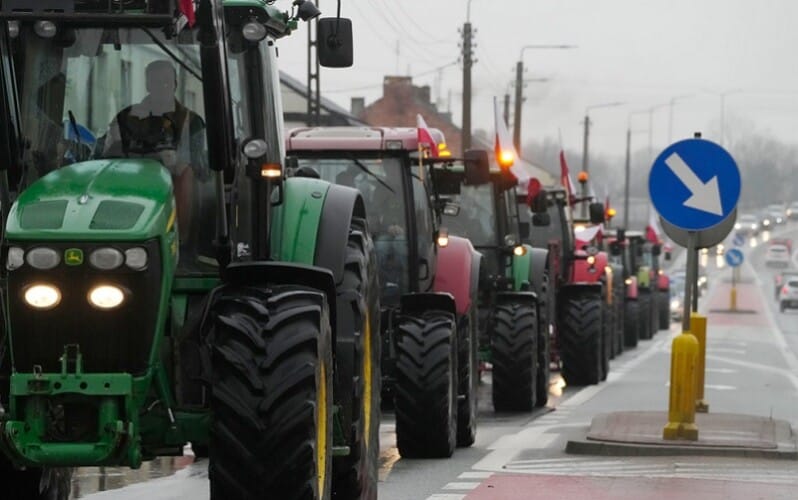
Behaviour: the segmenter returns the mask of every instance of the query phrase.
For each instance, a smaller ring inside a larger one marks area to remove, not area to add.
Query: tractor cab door
[[[409,169],[412,199],[412,203],[408,203],[408,222],[414,225],[415,246],[410,253],[411,261],[410,270],[411,276],[415,275],[418,278],[411,283],[412,291],[425,292],[431,290],[436,270],[437,250],[435,246],[435,239],[437,228],[435,212],[432,205],[432,194],[429,189],[429,180],[425,181],[422,175],[428,175],[428,171],[420,174],[419,166],[415,166]]]

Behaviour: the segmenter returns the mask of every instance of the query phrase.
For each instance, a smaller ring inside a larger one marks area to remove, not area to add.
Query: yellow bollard
[[[680,439],[698,440],[698,429],[695,423],[696,383],[696,376],[695,372],[699,348],[697,339],[689,332],[684,332],[673,340],[672,345],[671,373],[669,403],[668,422],[663,430],[663,439],[668,440]]]
[[[701,413],[707,413],[709,409],[708,403],[704,402],[705,373],[707,317],[696,313],[692,313],[690,318],[691,332],[695,337],[699,345],[699,350],[696,363],[696,396],[695,411]]]
[[[737,309],[737,294],[736,287],[732,285],[730,292],[730,310],[732,311],[736,311]]]

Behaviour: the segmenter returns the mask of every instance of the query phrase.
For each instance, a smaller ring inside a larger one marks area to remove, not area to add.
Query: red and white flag
[[[653,243],[659,243],[661,239],[663,232],[659,224],[656,211],[651,205],[649,208],[649,218],[648,223],[646,227],[646,239]]]
[[[193,27],[196,21],[196,17],[195,6],[194,0],[179,0],[178,4],[178,8],[184,19],[189,28]],[[178,31],[182,30],[183,24],[181,23],[178,28]]]
[[[421,114],[417,114],[417,139],[420,147],[426,146],[429,150],[432,157],[436,157],[439,155],[438,146],[432,135],[432,134]]]
[[[575,191],[573,183],[570,175],[568,166],[566,161],[565,156],[564,150],[561,149],[560,156],[560,162],[561,176],[560,180],[561,184],[566,190],[568,198],[570,204],[574,204]]]

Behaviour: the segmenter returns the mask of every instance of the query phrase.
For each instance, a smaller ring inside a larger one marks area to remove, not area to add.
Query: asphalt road
[[[432,500],[540,498],[725,498],[794,498],[798,480],[798,461],[785,460],[711,457],[609,457],[568,455],[563,450],[568,439],[584,433],[594,414],[619,410],[667,410],[671,340],[680,330],[675,322],[669,331],[661,331],[650,341],[641,341],[636,349],[624,352],[612,362],[609,379],[600,385],[583,388],[565,387],[559,376],[552,379],[550,405],[531,414],[495,414],[490,404],[490,376],[484,377],[480,394],[480,421],[476,444],[468,449],[458,449],[450,460],[401,460],[395,447],[393,416],[385,414],[381,426],[380,500]],[[759,240],[756,246],[746,245],[739,306],[756,309],[756,314],[736,315],[709,313],[708,341],[705,395],[712,412],[739,413],[779,418],[798,426],[798,311],[781,314],[773,298],[772,273],[777,272],[763,267],[763,246]],[[81,488],[74,498],[105,499],[147,498],[151,500],[207,498],[207,475],[204,463],[190,465],[171,476],[172,471],[186,464],[169,459],[143,473],[120,470],[82,469],[76,484]],[[701,311],[727,308],[730,272],[719,259],[708,258],[710,290],[701,301]],[[798,228],[784,227],[780,232],[798,239]],[[102,480],[102,488],[117,488],[130,482],[136,485],[95,494]]]

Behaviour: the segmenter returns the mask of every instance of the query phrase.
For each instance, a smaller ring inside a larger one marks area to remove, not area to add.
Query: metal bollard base
[[[695,404],[695,411],[698,413],[708,413],[709,409],[709,405],[703,400],[697,400]]]
[[[684,439],[694,441],[698,441],[698,429],[695,423],[670,422],[663,428],[663,439],[668,440]]]

